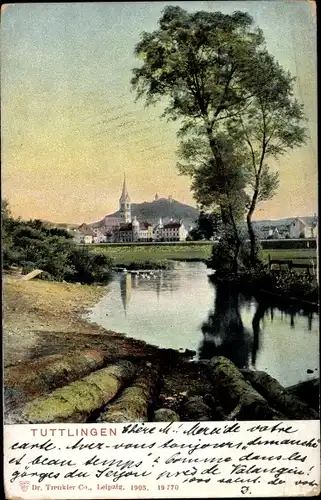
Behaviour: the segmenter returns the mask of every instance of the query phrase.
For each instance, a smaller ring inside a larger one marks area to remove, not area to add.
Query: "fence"
[[[309,263],[306,262],[304,263],[293,262],[293,260],[283,259],[271,259],[270,253],[268,256],[268,261],[269,269],[273,271],[281,271],[284,265],[288,270],[297,269],[304,269],[309,276],[317,274],[316,265],[316,260],[311,258]],[[272,269],[272,265],[276,265],[279,266],[278,269]],[[295,260],[306,259],[305,257],[299,257]]]

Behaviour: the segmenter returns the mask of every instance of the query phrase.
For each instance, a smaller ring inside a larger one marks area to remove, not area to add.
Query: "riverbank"
[[[132,339],[123,338],[120,334],[104,329],[94,324],[89,324],[83,317],[84,313],[100,299],[108,291],[108,286],[93,286],[51,282],[40,280],[24,281],[17,277],[5,276],[3,285],[4,291],[4,346],[5,354],[4,363],[5,367],[29,360],[34,358],[51,354],[64,353],[80,348],[93,348],[108,351],[110,357],[122,357],[131,354],[141,356],[153,353],[155,349],[146,347],[143,342],[139,342]]]
[[[117,408],[120,404],[129,409],[126,397],[130,399],[137,390],[152,395],[150,419],[159,408],[161,415],[173,415],[173,410],[181,421],[209,420],[302,418],[302,412],[307,412],[307,418],[315,418],[316,414],[284,394],[284,389],[273,379],[262,372],[247,370],[242,374],[233,363],[225,358],[201,362],[191,362],[187,359],[192,353],[183,354],[171,349],[161,349],[105,329],[95,324],[89,324],[83,317],[85,311],[92,306],[108,291],[108,287],[99,287],[40,281],[23,281],[18,277],[4,276],[4,318],[5,380],[9,380],[9,385],[5,385],[5,396],[11,398],[22,387],[28,392],[32,386],[28,381],[31,374],[37,373],[32,363],[38,363],[45,375],[39,382],[39,389],[44,396],[33,408],[36,412],[30,421],[43,424],[42,410],[48,419],[47,407],[48,395],[57,386],[65,385],[69,376],[62,361],[45,358],[51,355],[69,354],[69,374],[78,367],[70,361],[75,356],[79,365],[82,356],[86,374],[92,372],[93,381],[102,376],[108,377],[100,383],[107,383],[114,366],[124,374],[124,365],[120,368],[119,363],[130,363],[129,371],[137,372],[137,381],[127,374],[125,378],[130,385],[123,392],[119,392],[113,405]],[[101,418],[101,407],[88,408],[89,421],[85,415],[82,421],[95,422]],[[99,375],[99,359],[103,359],[104,375]],[[152,373],[147,380],[145,376],[151,369],[157,372],[157,383]],[[150,380],[150,386],[143,390],[140,382]],[[272,383],[273,393],[271,397],[269,387],[266,398],[262,395]],[[68,391],[72,399],[74,390],[70,384]],[[6,412],[6,420],[12,418],[12,414]],[[147,397],[145,408],[151,406]],[[53,376],[57,383],[52,387]],[[249,383],[253,386],[249,394]],[[252,378],[256,372],[259,378]],[[94,361],[97,367],[91,366]],[[237,403],[240,397],[241,404]]]
[[[3,282],[4,314],[4,334],[3,338],[4,354],[4,367],[15,365],[37,358],[53,354],[63,354],[79,349],[96,349],[103,352],[107,359],[111,361],[122,359],[142,359],[158,361],[169,367],[182,362],[181,368],[184,372],[186,356],[170,349],[161,349],[104,328],[92,323],[88,323],[84,318],[85,312],[96,303],[108,290],[108,286],[93,286],[51,282],[41,280],[23,281],[20,276],[14,277],[5,274]],[[167,396],[186,391],[191,381],[180,377],[178,373],[172,372],[165,381],[165,391]],[[193,376],[197,386],[197,366],[193,370]]]

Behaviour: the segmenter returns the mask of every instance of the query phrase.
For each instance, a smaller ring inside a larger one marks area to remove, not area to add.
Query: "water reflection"
[[[176,349],[189,349],[198,352],[200,357],[207,358],[220,354],[230,358],[240,367],[253,365],[259,370],[266,371],[286,386],[317,376],[319,359],[318,348],[319,342],[318,313],[307,314],[292,308],[280,308],[270,302],[257,301],[252,297],[237,294],[231,289],[222,287],[217,289],[208,278],[209,271],[203,263],[194,262],[181,264],[174,270],[153,271],[153,275],[148,277],[146,272],[136,277],[134,273],[117,273],[108,288],[107,292],[95,306],[89,316],[90,320],[109,330],[116,331],[157,346]],[[307,369],[312,369],[313,373],[307,373]]]
[[[242,368],[249,366],[249,356],[254,344],[251,334],[248,329],[244,327],[240,312],[239,294],[234,292],[230,284],[219,284],[216,289],[214,312],[210,312],[207,319],[202,326],[203,339],[199,348],[199,357],[202,359],[209,359],[214,356],[224,356],[232,360],[237,367]]]
[[[306,313],[292,306],[281,310],[265,302],[257,302],[234,291],[232,286],[228,284],[217,284],[215,287],[215,296],[214,311],[209,312],[207,320],[203,322],[201,329],[203,334],[203,338],[199,346],[199,357],[202,359],[209,359],[215,356],[224,356],[230,359],[238,368],[256,367],[257,355],[260,349],[260,339],[262,332],[261,323],[264,331],[265,322],[264,321],[265,317],[269,316],[272,325],[276,309],[280,312],[281,321],[289,317],[291,329],[295,329],[295,318],[298,316],[306,316],[308,325],[308,331],[312,331],[313,316],[313,312]],[[254,302],[255,308],[251,323],[251,328],[244,326],[242,319],[245,315],[244,313],[251,314]]]
[[[132,288],[132,278],[130,274],[123,274],[120,280],[120,293],[123,306],[124,310],[125,316],[127,315],[127,311],[129,304],[131,296]]]
[[[133,290],[140,292],[148,292],[152,291],[156,293],[158,301],[162,292],[169,292],[171,294],[180,288],[180,273],[173,271],[156,270],[152,272],[128,273],[122,273],[119,278],[120,295],[123,307],[124,315],[127,316],[129,305]],[[170,280],[167,275],[168,275],[170,272]]]

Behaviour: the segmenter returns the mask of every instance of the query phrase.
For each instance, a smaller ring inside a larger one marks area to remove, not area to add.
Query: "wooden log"
[[[306,420],[319,418],[318,413],[313,408],[309,408],[307,404],[303,402],[294,395],[290,393],[274,378],[263,371],[242,370],[242,372],[246,380],[250,382],[251,384],[273,407],[281,412],[290,419],[297,419]]]
[[[211,394],[205,394],[203,398],[205,403],[206,404],[211,408],[212,412],[212,416],[214,421],[222,421],[227,420],[227,417],[222,408],[218,400],[214,398],[215,397]]]
[[[182,421],[208,421],[213,420],[212,411],[210,407],[205,403],[202,396],[193,396],[191,397],[187,397],[182,404],[180,413]]]
[[[228,420],[266,420],[285,419],[285,416],[270,406],[264,397],[253,388],[246,380],[238,368],[228,359],[224,357],[213,357],[206,365],[209,379],[213,385],[213,396],[218,399]]]
[[[290,387],[286,388],[288,392],[307,404],[312,408],[319,412],[320,398],[320,379],[314,379],[305,381]]]
[[[70,422],[74,423],[81,422],[85,422],[93,411],[101,407],[114,398],[119,391],[132,380],[136,372],[135,366],[131,363],[127,361],[122,361],[92,373],[88,376],[56,390],[47,396],[42,396],[26,404],[16,416],[17,422],[32,423]]]
[[[77,350],[66,354],[51,355],[42,357],[13,366],[4,369],[4,395],[6,412],[14,408],[53,390],[85,376],[91,372],[99,369],[103,367],[105,363],[105,358],[102,352],[87,349],[82,351]]]
[[[154,414],[153,421],[156,422],[171,422],[180,421],[180,417],[175,411],[168,408],[161,408],[157,410],[156,410]]]
[[[114,402],[111,402],[97,420],[99,422],[111,422],[115,423],[128,422],[146,422],[149,418],[149,411],[152,404],[159,395],[163,380],[159,373],[158,369],[147,365],[139,374],[132,384],[121,392]]]

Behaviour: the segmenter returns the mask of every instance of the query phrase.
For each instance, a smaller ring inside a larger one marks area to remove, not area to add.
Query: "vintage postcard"
[[[2,196],[1,201],[3,263],[4,461],[6,498],[38,499],[171,498],[310,496],[320,494],[319,345],[319,305],[317,133],[316,12],[314,1],[79,2],[5,4],[1,11]]]

